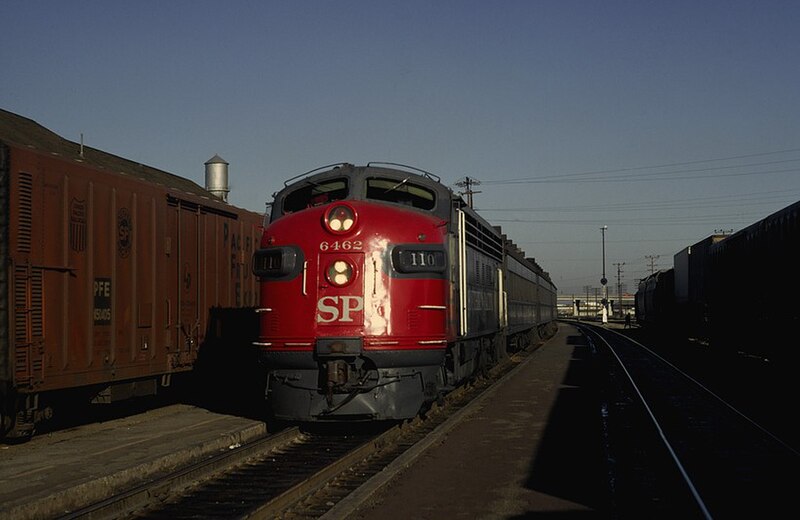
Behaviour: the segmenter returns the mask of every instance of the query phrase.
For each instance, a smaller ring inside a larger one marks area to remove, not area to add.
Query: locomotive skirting
[[[269,372],[267,384],[267,399],[275,418],[302,421],[351,420],[398,420],[412,418],[417,414],[425,401],[434,399],[441,380],[440,366],[396,367],[376,371],[377,378],[369,388],[348,393],[333,394],[331,399],[319,391],[319,370],[276,370]]]
[[[308,352],[267,352],[262,354],[262,360],[268,369],[266,396],[271,411],[278,419],[324,421],[336,418],[340,420],[345,419],[394,420],[414,417],[425,402],[434,400],[438,395],[437,390],[442,384],[442,371],[445,354],[443,349],[430,350],[388,351],[365,351],[358,359],[354,356],[322,359],[310,356]],[[321,374],[325,374],[327,363],[339,360],[364,368],[364,383],[355,388],[326,395],[321,388]],[[268,367],[281,367],[273,371]]]

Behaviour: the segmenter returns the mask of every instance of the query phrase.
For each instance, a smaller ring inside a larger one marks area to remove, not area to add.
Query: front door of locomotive
[[[364,252],[355,252],[351,250],[329,250],[318,254],[318,270],[316,324],[318,336],[361,337],[364,324]]]

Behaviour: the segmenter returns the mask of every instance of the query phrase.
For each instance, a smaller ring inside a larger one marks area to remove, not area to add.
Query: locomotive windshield
[[[407,205],[420,209],[426,210],[430,210],[435,207],[436,199],[434,192],[424,187],[408,182],[408,178],[403,180],[380,178],[369,178],[367,181],[366,198],[371,199],[384,201]]]
[[[346,178],[338,178],[317,182],[308,180],[304,185],[287,195],[283,202],[283,213],[290,213],[302,210],[311,207],[317,206],[338,200],[342,200],[348,196],[348,183]]]

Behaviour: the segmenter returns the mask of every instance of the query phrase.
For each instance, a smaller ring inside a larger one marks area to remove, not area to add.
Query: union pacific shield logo
[[[118,228],[117,239],[117,247],[118,253],[121,258],[127,258],[130,254],[132,238],[132,225],[130,211],[125,207],[119,209],[117,219]]]

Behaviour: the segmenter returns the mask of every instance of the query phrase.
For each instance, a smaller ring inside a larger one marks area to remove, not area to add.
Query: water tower
[[[228,178],[228,169],[229,163],[227,162],[218,155],[215,155],[205,163],[205,178],[206,190],[210,192],[217,197],[226,203],[229,191]]]

